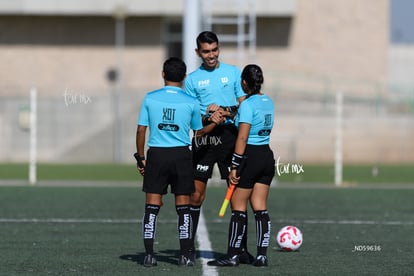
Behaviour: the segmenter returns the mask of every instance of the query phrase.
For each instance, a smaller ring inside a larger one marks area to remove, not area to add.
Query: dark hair
[[[164,62],[163,67],[164,76],[165,80],[175,82],[181,82],[184,80],[186,73],[186,64],[180,59],[175,57],[171,57]]]
[[[218,38],[216,34],[210,31],[202,31],[198,36],[196,40],[198,50],[201,46],[201,43],[206,43],[210,44],[215,43],[219,43]]]
[[[262,85],[264,81],[262,69],[257,65],[255,64],[250,64],[246,66],[245,66],[243,70],[241,75],[241,79],[245,81],[247,86],[252,93],[253,94],[255,94],[260,93],[261,89],[261,85]]]

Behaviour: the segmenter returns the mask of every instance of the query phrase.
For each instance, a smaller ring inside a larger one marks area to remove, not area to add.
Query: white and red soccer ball
[[[298,250],[301,246],[303,242],[303,237],[302,233],[299,228],[298,228],[294,226],[285,226],[279,230],[277,234],[277,243],[280,248],[285,251],[294,251]]]

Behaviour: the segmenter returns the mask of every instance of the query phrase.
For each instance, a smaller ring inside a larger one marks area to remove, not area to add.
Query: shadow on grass
[[[180,251],[178,250],[162,250],[154,254],[158,262],[168,263],[176,265],[178,264],[178,259],[180,255]],[[127,254],[119,256],[119,259],[127,261],[130,261],[139,264],[143,264],[143,261],[145,256],[145,252],[142,252],[138,253],[138,252],[135,254]],[[196,251],[196,259],[204,258],[209,259],[213,259],[217,257],[217,256],[221,256],[225,255],[225,254],[217,252],[201,250],[202,251]]]
[[[177,264],[178,262],[178,257],[179,251],[167,250],[169,251],[162,251],[159,253],[155,252],[157,253],[154,254],[157,260],[157,262],[161,262],[173,264]],[[139,264],[143,264],[144,258],[146,254],[143,252],[141,253],[131,254],[120,255],[122,256],[118,257],[122,260],[130,261]]]

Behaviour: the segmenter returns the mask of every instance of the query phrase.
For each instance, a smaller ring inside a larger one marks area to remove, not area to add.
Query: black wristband
[[[233,153],[232,158],[231,165],[232,163],[232,168],[233,168],[237,169],[240,165],[243,158],[243,155],[240,155],[236,153]]]
[[[144,168],[145,167],[142,161],[145,160],[145,156],[139,156],[139,154],[138,153],[134,153],[134,156],[137,162],[137,166],[140,168]]]
[[[232,117],[236,115],[238,108],[238,106],[236,105],[234,106],[220,106],[222,109],[230,113],[231,118]]]
[[[206,115],[204,115],[202,116],[202,120],[203,126],[204,126],[210,123],[210,119],[209,121],[210,117],[210,114]]]

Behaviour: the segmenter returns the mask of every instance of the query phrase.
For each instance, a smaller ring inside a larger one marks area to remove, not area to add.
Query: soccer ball
[[[285,227],[281,228],[277,234],[277,243],[280,248],[285,251],[295,251],[299,249],[303,242],[303,237],[302,233],[299,228],[298,228],[294,226],[283,226]]]

